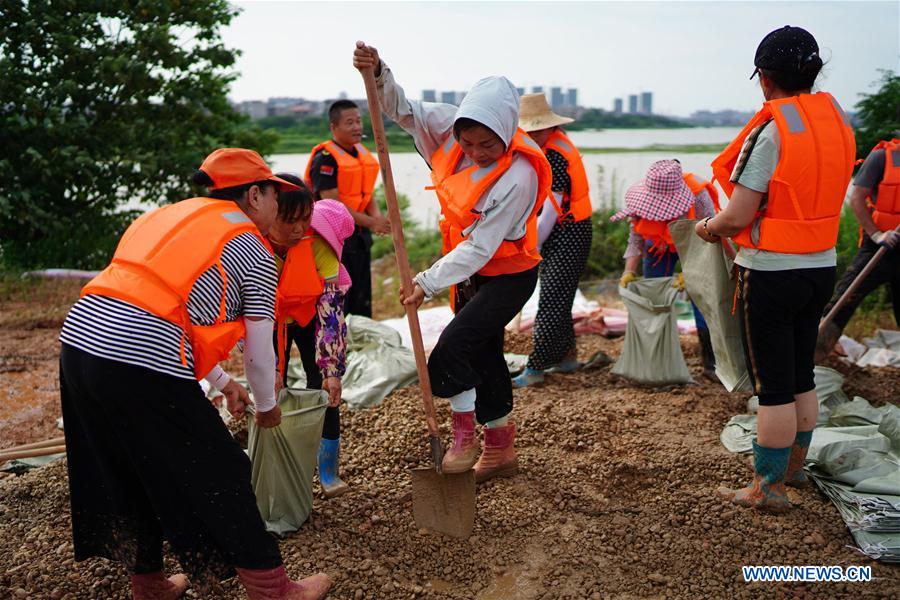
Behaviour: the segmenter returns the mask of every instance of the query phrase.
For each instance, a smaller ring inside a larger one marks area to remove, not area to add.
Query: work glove
[[[685,283],[683,273],[679,272],[673,278],[672,287],[682,292],[685,288]]]
[[[893,248],[897,246],[898,242],[900,242],[900,234],[894,230],[887,231],[880,231],[871,236],[872,241],[881,246],[889,248]]]
[[[637,279],[636,273],[629,271],[625,271],[621,277],[619,282],[619,286],[625,288],[630,283]]]

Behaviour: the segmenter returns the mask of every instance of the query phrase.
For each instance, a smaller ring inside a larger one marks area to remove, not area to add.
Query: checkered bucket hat
[[[681,164],[675,160],[661,160],[652,164],[648,170],[644,180],[631,186],[625,193],[625,208],[611,217],[611,222],[627,218],[637,217],[655,221],[670,221],[682,215],[693,205],[695,198],[684,180]]]

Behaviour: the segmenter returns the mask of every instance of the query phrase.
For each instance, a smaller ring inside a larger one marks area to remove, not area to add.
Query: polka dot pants
[[[540,288],[539,303],[533,334],[534,348],[527,365],[529,369],[542,370],[557,366],[576,345],[571,311],[579,279],[585,267],[592,241],[592,223],[590,218],[576,223],[556,224],[542,248],[541,252],[543,259],[540,266]]]

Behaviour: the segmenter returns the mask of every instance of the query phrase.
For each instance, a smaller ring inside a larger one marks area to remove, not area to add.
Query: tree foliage
[[[0,6],[0,173],[0,249],[7,265],[97,267],[106,263],[121,232],[135,214],[124,207],[140,200],[151,203],[172,202],[192,195],[189,178],[205,156],[218,146],[252,147],[264,154],[272,150],[278,136],[262,131],[232,109],[226,97],[237,52],[222,45],[221,30],[238,12],[225,0],[4,0]]]
[[[875,145],[882,140],[886,140],[896,136],[900,130],[900,76],[888,70],[883,70],[881,79],[872,84],[880,87],[874,94],[863,94],[864,98],[856,106],[859,125],[856,129],[857,153],[858,158],[865,158]]]

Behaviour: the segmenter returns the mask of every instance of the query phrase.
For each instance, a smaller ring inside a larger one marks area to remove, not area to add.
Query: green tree
[[[860,125],[856,128],[857,156],[864,159],[872,149],[879,141],[889,139],[895,136],[900,129],[900,76],[888,70],[882,70],[882,78],[872,84],[879,85],[879,90],[872,94],[863,94],[864,98],[856,104],[858,118]]]
[[[0,175],[0,257],[5,265],[95,267],[105,265],[121,232],[135,214],[124,207],[137,199],[156,204],[193,196],[189,178],[207,153],[220,146],[250,147],[266,155],[276,145],[277,134],[262,131],[232,109],[225,94],[236,75],[231,69],[238,53],[222,45],[221,30],[238,12],[225,0],[4,0],[0,5]]]

